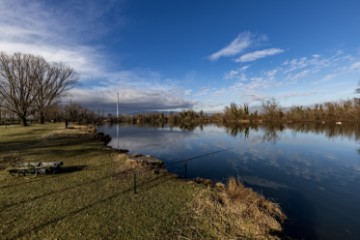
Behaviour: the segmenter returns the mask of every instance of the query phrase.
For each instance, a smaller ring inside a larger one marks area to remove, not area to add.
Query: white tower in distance
[[[117,113],[116,111],[117,115],[117,120],[119,117],[119,93],[117,93]]]

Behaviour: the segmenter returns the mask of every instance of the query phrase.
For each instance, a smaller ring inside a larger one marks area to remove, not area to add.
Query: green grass
[[[66,172],[61,174],[41,176],[34,178],[11,176],[5,171],[1,171],[0,190],[0,235],[8,239],[35,239],[39,238],[60,239],[101,239],[105,238],[128,239],[169,239],[169,237],[183,234],[188,235],[192,233],[184,231],[184,223],[189,222],[184,212],[194,196],[191,187],[185,183],[179,184],[173,175],[163,173],[158,175],[148,171],[139,175],[137,181],[137,195],[133,190],[133,174],[124,174],[118,171],[122,162],[116,159],[115,153],[103,150],[103,145],[88,135],[79,137],[43,138],[46,133],[60,129],[62,125],[48,125],[23,128],[10,128],[2,129],[0,136],[0,160],[10,156],[18,156],[24,161],[63,161]],[[11,163],[2,161],[7,165]]]
[[[200,196],[213,191],[201,185],[181,180],[172,174],[161,172],[157,174],[142,167],[134,167],[126,156],[104,149],[104,144],[98,141],[88,129],[74,129],[64,130],[62,125],[54,124],[25,127],[0,127],[0,177],[0,239],[210,239],[229,238],[225,231],[220,233],[212,229],[217,220],[216,208],[209,207],[207,216],[202,210],[200,214],[193,210]],[[52,175],[39,175],[34,178],[30,176],[11,176],[5,169],[18,161],[64,161],[63,173]],[[134,193],[134,172],[137,176],[137,194]],[[212,222],[206,219],[211,215]]]

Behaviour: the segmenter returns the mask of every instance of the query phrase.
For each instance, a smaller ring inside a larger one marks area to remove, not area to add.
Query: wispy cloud
[[[225,88],[221,88],[221,89],[214,90],[213,95],[217,97],[224,96],[222,95],[226,94],[226,89]]]
[[[236,55],[255,44],[255,43],[260,42],[266,40],[266,36],[262,35],[257,35],[250,32],[242,32],[231,42],[226,46],[218,51],[210,55],[209,58],[212,61],[218,60],[219,58],[224,57],[228,57]]]
[[[191,96],[192,92],[192,90],[190,89],[185,90],[183,93],[185,96]]]
[[[310,72],[310,70],[308,69],[307,69],[303,70],[303,71],[292,74],[290,74],[286,76],[286,80],[292,82],[296,83],[297,81],[306,77],[309,76]]]
[[[97,77],[101,76],[104,71],[102,64],[95,60],[100,58],[100,54],[92,48],[85,46],[70,46],[62,47],[53,45],[41,44],[34,44],[27,42],[10,42],[4,41],[0,39],[0,51],[6,52],[10,54],[17,52],[27,53],[32,54],[37,56],[39,55],[43,57],[49,61],[57,62],[61,62],[73,68],[81,74],[81,81],[85,80],[91,77]]]
[[[278,73],[279,71],[279,69],[275,68],[276,69],[272,69],[270,70],[265,72],[266,77],[270,79],[274,79]]]
[[[316,80],[311,83],[313,85],[320,84],[324,84],[322,83],[328,82],[332,80],[337,77],[340,73],[330,73],[326,75],[321,77],[319,80]]]
[[[312,74],[313,73],[318,72],[325,68],[338,67],[350,63],[354,61],[353,57],[349,55],[347,55],[340,51],[339,51],[334,54],[328,57],[319,55],[320,54],[314,54],[310,56],[298,58],[294,58],[290,60],[286,60],[281,66],[285,73],[295,72],[304,69],[311,69]]]
[[[235,80],[246,81],[247,78],[245,73],[242,72],[237,70],[230,70],[229,72],[225,73],[224,78],[226,80]]]
[[[244,81],[247,79],[245,72],[249,69],[250,65],[246,65],[240,68],[235,70],[231,70],[225,73],[224,75],[224,79],[227,80],[234,80],[232,79]]]
[[[333,89],[331,93],[331,86],[324,92],[324,86],[319,87],[319,83],[327,82],[327,86],[333,85],[340,86],[346,81],[348,86],[352,80],[355,88],[357,79],[353,80],[346,74],[353,74],[353,72],[360,70],[360,64],[359,57],[355,55],[349,55],[342,52],[337,52],[329,56],[315,54],[308,56],[287,60],[272,68],[259,70],[255,67],[247,68],[242,72],[240,68],[236,68],[225,73],[223,77],[224,80],[233,80],[230,85],[226,88],[226,92],[237,98],[241,101],[244,101],[249,103],[259,101],[269,97],[275,97],[278,99],[286,101],[292,104],[292,99],[297,97],[318,96],[325,97],[327,94],[329,99],[333,98],[334,94],[340,94],[339,91]],[[293,87],[300,90],[296,92],[292,92]],[[285,94],[282,92],[291,92]],[[346,89],[347,93],[350,90]]]
[[[236,59],[235,62],[239,62],[243,63],[246,62],[250,62],[263,58],[274,55],[279,54],[284,52],[284,50],[283,49],[275,48],[271,48],[269,49],[259,50],[245,54]]]
[[[127,70],[122,68],[121,63],[116,67],[122,69],[110,68],[112,60],[102,51],[106,46],[96,45],[92,43],[106,37],[111,31],[120,30],[127,20],[121,16],[121,2],[116,0],[110,0],[105,2],[98,0],[93,1],[77,0],[51,1],[22,0],[0,1],[0,50],[10,54],[17,52],[39,55],[50,61],[61,62],[66,64],[75,69],[80,75],[80,83],[66,95],[63,101],[71,100],[91,108],[113,112],[115,111],[114,104],[117,100],[116,95],[119,92],[122,110],[130,111],[172,109],[192,106],[192,102],[183,97],[184,90],[172,83],[161,84],[167,80],[155,71],[145,69],[135,69]],[[115,17],[108,21],[109,14]]]
[[[208,95],[210,91],[210,89],[208,88],[202,88],[200,91],[195,94],[195,96],[201,96]]]
[[[296,97],[310,96],[314,95],[318,93],[319,92],[315,91],[310,92],[306,91],[307,92],[293,92],[280,95],[279,95],[278,99],[286,99]]]
[[[98,35],[96,24],[92,24],[98,21],[102,14],[106,13],[103,7],[93,8],[94,13],[92,15],[85,1],[83,7],[83,11],[78,4],[72,1],[61,1],[62,6],[47,6],[46,2],[42,2],[31,0],[14,0],[12,1],[0,1],[0,7],[1,11],[0,18],[0,50],[11,54],[15,52],[29,53],[36,55],[40,55],[50,61],[62,62],[72,67],[81,74],[82,77],[95,76],[103,72],[102,63],[96,60],[100,58],[100,52],[96,49],[87,45],[80,40],[86,32],[86,39],[90,39],[94,37],[92,34],[95,30]],[[78,16],[73,15],[75,10]],[[104,29],[102,26],[98,29]],[[94,16],[91,19],[90,15]]]
[[[360,61],[354,63],[350,66],[350,70],[360,70]]]

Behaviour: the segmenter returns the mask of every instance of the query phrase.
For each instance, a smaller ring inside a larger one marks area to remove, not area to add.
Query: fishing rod
[[[215,154],[226,151],[232,148],[226,148],[228,149],[223,149],[208,153],[200,155],[193,157],[187,159],[174,162],[170,163],[172,164],[167,164],[167,167],[175,165],[182,163],[191,161],[197,159],[207,156]]]

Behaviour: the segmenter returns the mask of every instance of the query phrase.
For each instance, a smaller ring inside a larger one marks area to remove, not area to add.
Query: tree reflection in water
[[[289,123],[266,123],[258,124],[249,122],[251,123],[218,123],[212,124],[220,128],[224,127],[226,129],[226,133],[234,137],[238,136],[242,136],[247,139],[248,139],[251,132],[258,132],[260,128],[264,133],[262,138],[264,142],[270,142],[274,144],[280,140],[281,133],[286,129],[290,129],[296,134],[297,132],[304,133],[311,133],[322,134],[328,138],[340,136],[351,138],[355,140],[360,140],[360,125],[355,123],[343,123],[342,125],[321,123],[322,122],[311,122]],[[186,132],[192,132],[198,129],[202,131],[206,124],[191,122],[183,122],[179,125],[173,124],[167,124],[163,123],[159,124],[154,123],[150,124],[135,123],[129,125],[134,125],[138,127],[142,127],[146,128],[150,127],[157,128],[164,128],[168,127],[172,128],[177,127]],[[360,155],[360,148],[359,150],[358,149]]]
[[[243,134],[244,138],[248,138],[252,131],[258,132],[260,127],[264,131],[263,140],[269,142],[276,143],[279,139],[280,133],[287,129],[293,130],[294,132],[298,132],[307,133],[312,132],[318,134],[324,134],[327,138],[331,138],[339,136],[343,136],[355,139],[356,140],[360,140],[360,125],[356,124],[346,124],[338,125],[334,124],[312,123],[269,123],[265,124],[243,123],[236,124],[232,123],[228,123],[220,124],[218,122],[217,127],[225,127],[227,133],[235,137]],[[204,124],[188,123],[190,124],[182,124],[178,126],[182,130],[191,132],[197,129],[203,130]]]

